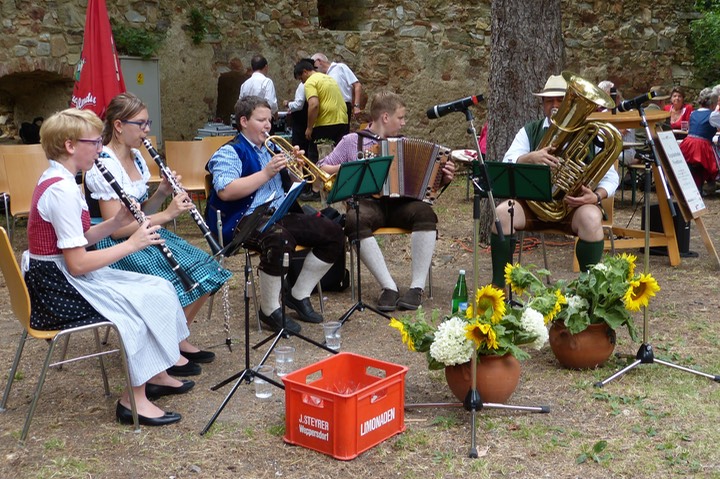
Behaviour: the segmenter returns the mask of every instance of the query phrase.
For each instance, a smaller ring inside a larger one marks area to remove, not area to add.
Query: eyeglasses
[[[149,119],[145,121],[137,121],[123,120],[122,123],[124,123],[133,124],[139,126],[141,130],[142,129],[150,128],[152,124],[152,120]]]
[[[80,138],[76,140],[79,142],[93,144],[94,144],[97,150],[102,149],[103,145],[103,139],[101,136],[100,138],[94,139],[86,139]]]

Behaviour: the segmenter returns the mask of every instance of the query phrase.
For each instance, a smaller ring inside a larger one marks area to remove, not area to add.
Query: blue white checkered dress
[[[159,248],[146,248],[126,257],[110,266],[114,268],[157,276],[168,279],[174,286],[183,307],[187,306],[206,294],[215,293],[233,274],[222,267],[207,253],[162,227],[159,233],[165,241],[166,245],[182,268],[198,286],[190,292],[186,291]],[[135,149],[136,165],[143,178],[138,181],[132,181],[124,170],[114,153],[109,148],[105,147],[101,156],[103,163],[126,193],[141,203],[148,198],[147,182],[150,176],[146,163],[139,152]],[[117,199],[118,197],[95,166],[85,175],[85,182],[94,199],[101,200]],[[108,237],[97,243],[98,248],[106,248],[125,241],[125,239],[118,240]]]

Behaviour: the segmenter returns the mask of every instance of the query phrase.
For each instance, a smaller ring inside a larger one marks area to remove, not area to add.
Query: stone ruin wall
[[[160,66],[163,135],[165,139],[191,139],[204,123],[221,111],[230,111],[240,84],[250,73],[249,59],[254,53],[262,53],[270,62],[269,76],[274,80],[280,101],[292,99],[296,85],[291,71],[297,59],[322,50],[329,58],[347,63],[356,72],[368,94],[385,87],[402,94],[409,107],[406,134],[457,147],[467,144],[465,117],[428,121],[423,112],[431,105],[478,93],[493,94],[488,82],[490,55],[490,0],[462,1],[433,0],[417,1],[347,0],[347,14],[354,16],[354,30],[330,30],[319,27],[318,0],[241,1],[203,0],[194,3],[208,18],[208,31],[200,45],[194,45],[187,30],[189,2],[116,0],[107,2],[111,18],[121,23],[160,30],[167,35],[157,55]],[[566,67],[593,82],[611,78],[628,97],[657,84],[686,86],[689,91],[688,100],[703,86],[692,83],[692,55],[688,44],[689,23],[694,17],[691,0],[624,0],[615,3],[600,1],[563,1],[563,27],[566,50]],[[12,138],[21,122],[65,107],[70,97],[74,68],[80,58],[86,0],[24,1],[0,0],[0,135]],[[484,113],[481,108],[476,126],[479,130]],[[221,104],[218,109],[219,83]]]

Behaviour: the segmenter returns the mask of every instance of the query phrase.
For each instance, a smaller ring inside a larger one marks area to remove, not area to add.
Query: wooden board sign
[[[698,217],[705,212],[705,206],[701,194],[696,185],[687,163],[679,147],[673,132],[668,131],[666,132],[658,132],[657,137],[664,153],[663,166],[666,172],[666,176],[669,182],[677,201],[681,208],[685,222]]]

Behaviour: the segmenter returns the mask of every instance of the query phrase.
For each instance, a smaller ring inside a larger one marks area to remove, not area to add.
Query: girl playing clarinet
[[[134,395],[141,424],[152,426],[171,424],[181,419],[180,414],[163,411],[146,398],[146,386],[151,381],[147,393],[155,396],[188,392],[195,384],[191,381],[180,381],[167,375],[166,369],[174,365],[183,366],[189,361],[180,356],[178,343],[189,335],[183,312],[172,285],[162,278],[109,269],[108,265],[148,246],[162,243],[157,227],[146,221],[123,243],[108,249],[88,251],[87,247],[132,221],[133,217],[127,209],[120,210],[109,220],[91,227],[87,205],[75,182],[75,175],[92,167],[102,147],[102,122],[92,111],[69,109],[51,115],[41,128],[41,144],[50,164],[39,180],[34,192],[28,224],[29,258],[22,263],[27,266],[25,276],[31,300],[31,326],[43,330],[63,329],[108,320],[117,325],[125,344],[133,390],[123,392],[116,409],[117,419],[123,423],[132,423],[129,395]]]
[[[192,208],[193,204],[186,194],[176,195],[165,210],[161,210],[162,203],[173,191],[172,186],[164,178],[152,196],[148,194],[149,169],[138,149],[150,131],[151,122],[146,105],[133,93],[122,93],[111,100],[106,111],[103,138],[104,147],[100,157],[104,165],[112,174],[123,190],[141,204],[143,212],[150,216],[154,224],[163,225]],[[231,276],[230,272],[221,268],[208,254],[164,228],[158,232],[183,268],[198,286],[187,293],[158,248],[149,248],[123,258],[111,267],[164,277],[174,283],[189,326],[210,294],[215,293]],[[86,174],[85,184],[94,200],[98,200],[102,219],[110,219],[123,207],[117,195],[95,166]],[[189,376],[198,374],[202,371],[198,363],[208,363],[214,360],[215,354],[209,351],[202,351],[186,340],[180,344],[181,354],[192,362],[184,368],[174,367],[167,372],[175,376]],[[103,248],[121,243],[137,228],[137,223],[117,230],[112,236],[101,241],[97,247]]]

